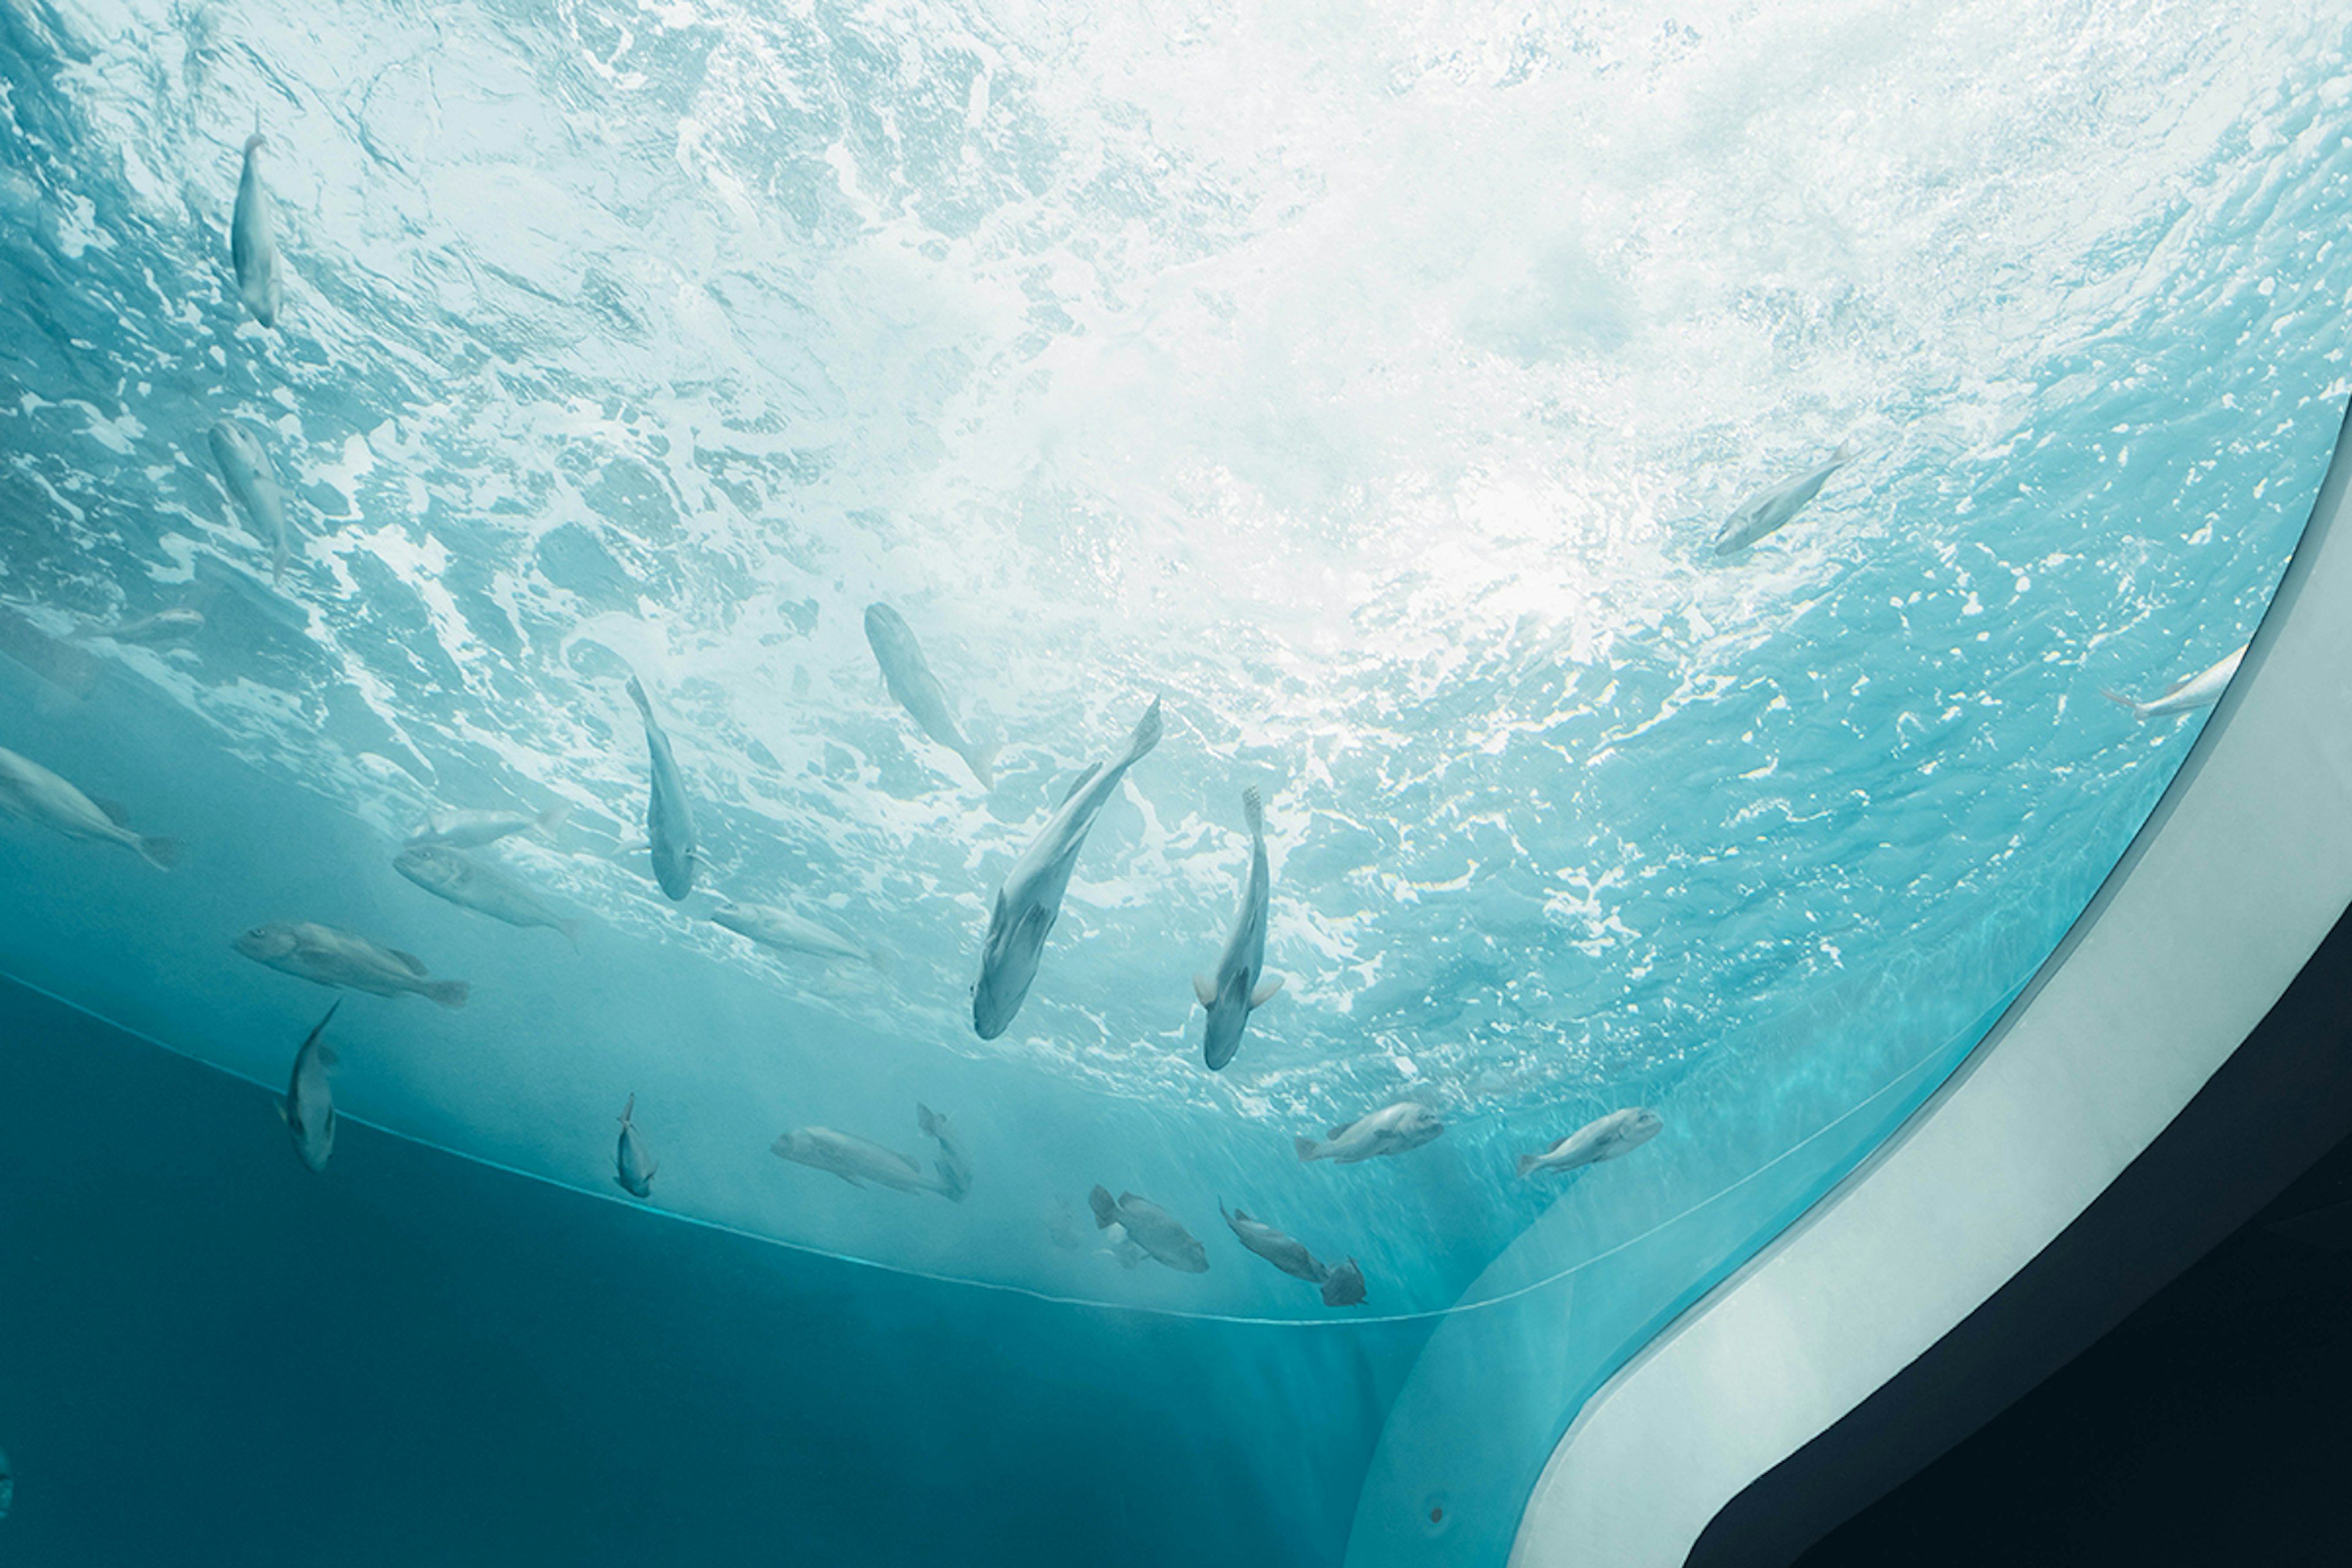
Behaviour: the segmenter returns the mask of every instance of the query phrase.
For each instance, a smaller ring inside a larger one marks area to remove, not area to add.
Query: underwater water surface
[[[0,43],[0,748],[42,771],[2,778],[0,970],[225,1078],[261,1115],[175,1135],[257,1143],[319,1225],[368,1160],[467,1160],[472,1200],[537,1215],[598,1197],[783,1288],[775,1341],[698,1363],[824,1411],[743,1483],[800,1497],[794,1443],[874,1453],[873,1488],[824,1508],[829,1550],[917,1561],[896,1507],[967,1516],[968,1562],[1099,1562],[1108,1529],[1142,1562],[1501,1563],[1528,1485],[1580,1402],[1629,1352],[1848,1171],[1962,1058],[2065,931],[2164,788],[2292,551],[2346,413],[2348,28],[2303,9],[1981,5],[83,5],[11,0]],[[998,1439],[1065,1484],[1099,1443],[1133,1459],[1134,1522],[941,1480],[973,1445],[903,1448],[922,1401],[840,1337],[923,1341],[921,1397],[1006,1413]],[[1264,962],[1221,960],[1254,861],[1245,792],[1264,813]],[[545,1370],[546,1431],[593,1419],[585,1353]],[[1229,980],[1260,1001],[1220,1068],[1203,1031]],[[291,1093],[297,1161],[254,1085]],[[1072,862],[1031,848],[1093,812]],[[431,1550],[505,1562],[458,1522]]]

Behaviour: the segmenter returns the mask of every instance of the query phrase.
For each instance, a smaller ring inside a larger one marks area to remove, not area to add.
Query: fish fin
[[[1853,439],[1848,437],[1843,441],[1832,455],[1832,460],[1835,463],[1841,465],[1851,463],[1860,455],[1860,448]]]
[[[416,976],[421,977],[427,973],[427,967],[425,963],[415,955],[400,950],[386,948],[386,952]]]
[[[1244,797],[1245,822],[1254,837],[1262,838],[1264,835],[1265,820],[1262,796],[1258,789],[1254,785],[1246,789]]]
[[[340,1008],[341,998],[339,996],[331,1005],[327,1012],[306,1037],[304,1044],[306,1047],[319,1039]]]
[[[625,1105],[625,1109],[619,1119],[620,1124],[625,1127],[631,1126],[634,1109],[634,1092],[628,1096]]]
[[[927,1135],[936,1135],[936,1129],[941,1119],[924,1103],[919,1100],[917,1104],[919,1131]]]
[[[1310,1163],[1321,1157],[1321,1145],[1313,1140],[1303,1137],[1294,1137],[1294,1149],[1300,1163]]]
[[[1343,1135],[1353,1123],[1334,1126],[1328,1130],[1327,1137],[1335,1139]]]
[[[1102,764],[1096,763],[1090,764],[1079,773],[1068,787],[1057,805],[1066,805],[1101,772]]]
[[[317,1058],[322,1066],[331,1068],[340,1066],[340,1054],[331,1047],[321,1043],[317,1048]]]
[[[1032,905],[1024,913],[1021,922],[1024,929],[1034,927],[1037,932],[1036,940],[1042,944],[1058,918],[1058,909],[1047,909],[1041,905]]]
[[[2101,695],[2109,700],[2132,711],[2137,719],[2145,720],[2147,716],[2147,706],[2112,689],[2103,689]]]
[[[1118,1203],[1122,1206],[1140,1202],[1148,1202],[1131,1192],[1122,1191],[1119,1196]]]
[[[855,1188],[864,1190],[865,1184],[856,1174],[845,1172],[836,1172],[835,1173]]]
[[[1106,1188],[1097,1184],[1090,1189],[1087,1201],[1098,1229],[1108,1229],[1116,1220],[1116,1205]]]
[[[1282,991],[1285,984],[1284,977],[1278,974],[1262,976],[1259,984],[1248,999],[1251,1009],[1256,1009],[1265,1005]]]
[[[1130,765],[1152,751],[1161,738],[1163,731],[1160,700],[1157,696],[1134,730],[1126,761]]]
[[[1517,1174],[1520,1179],[1527,1179],[1539,1167],[1542,1162],[1539,1156],[1528,1154],[1524,1154],[1517,1157],[1516,1165]]]
[[[470,993],[469,984],[463,981],[447,981],[430,984],[423,988],[423,994],[436,1004],[454,1010],[465,1007]]]
[[[652,847],[649,842],[634,840],[618,845],[614,852],[615,855],[650,854]]]
[[[144,837],[139,840],[138,850],[142,857],[159,869],[169,871],[176,866],[182,855],[182,845],[178,839],[167,837]]]
[[[552,836],[567,822],[573,809],[570,803],[560,803],[536,815],[535,826],[544,835]]]
[[[961,753],[983,792],[992,791],[993,786],[993,763],[1001,748],[998,742],[973,743]]]
[[[1192,980],[1193,989],[1200,1005],[1205,1009],[1214,1006],[1216,999],[1216,989],[1210,976],[1204,973],[1196,973]]]
[[[570,943],[576,952],[580,951],[579,935],[579,924],[578,921],[560,920],[555,922],[554,927]]]
[[[127,826],[128,818],[127,809],[121,803],[106,797],[91,795],[86,797],[110,821],[117,826]]]

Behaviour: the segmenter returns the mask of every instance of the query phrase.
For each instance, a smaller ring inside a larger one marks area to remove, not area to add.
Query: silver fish
[[[1858,454],[1851,442],[1840,446],[1831,458],[1818,467],[1747,497],[1721,525],[1712,543],[1717,555],[1728,555],[1747,547],[1783,527],[1817,495],[1828,479]]]
[[[566,822],[572,809],[569,804],[560,804],[535,814],[509,811],[436,808],[427,811],[423,822],[406,842],[412,847],[436,845],[460,849],[481,847],[505,837],[534,828],[551,837]]]
[[[1402,1100],[1329,1131],[1328,1141],[1320,1142],[1302,1137],[1294,1139],[1295,1151],[1302,1163],[1325,1160],[1346,1163],[1404,1152],[1430,1142],[1445,1130],[1443,1121],[1424,1105]]]
[[[940,1150],[940,1158],[933,1163],[939,1178],[938,1190],[951,1201],[960,1203],[969,1193],[971,1184],[971,1169],[968,1155],[949,1128],[947,1119],[919,1101],[918,1106],[918,1123],[919,1131],[935,1141]]]
[[[974,1028],[981,1038],[992,1039],[1003,1034],[1018,1012],[1035,976],[1043,945],[1055,920],[1077,856],[1095,820],[1129,768],[1153,749],[1163,732],[1160,701],[1156,699],[1133,732],[1127,753],[1107,769],[1097,763],[1083,772],[998,890],[984,942],[982,971],[972,991]]]
[[[1645,1108],[1633,1108],[1616,1110],[1595,1121],[1559,1141],[1542,1153],[1518,1156],[1516,1173],[1524,1180],[1539,1173],[1560,1173],[1583,1166],[1619,1158],[1655,1137],[1664,1126],[1660,1117]]]
[[[2206,708],[2217,702],[2240,667],[2250,644],[2243,644],[2202,671],[2181,679],[2158,698],[2143,703],[2112,690],[2102,692],[2108,700],[2132,710],[2139,721]]]
[[[684,900],[693,889],[696,838],[690,805],[667,736],[657,723],[642,684],[633,674],[627,683],[628,693],[641,713],[650,755],[651,773],[647,815],[647,832],[656,882],[672,901]]]
[[[181,850],[177,839],[142,836],[121,825],[120,810],[94,801],[64,778],[11,751],[0,747],[0,809],[73,838],[116,843],[132,850],[160,869],[170,870],[177,862]]]
[[[1355,1259],[1350,1258],[1330,1269],[1322,1286],[1321,1298],[1326,1306],[1336,1308],[1358,1305],[1366,1299],[1365,1279]]]
[[[209,434],[211,448],[230,495],[246,514],[254,535],[271,545],[273,553],[273,580],[281,580],[290,555],[290,534],[284,495],[274,466],[260,435],[243,420],[225,419],[215,424]]]
[[[331,1154],[338,1121],[331,1097],[328,1070],[340,1064],[337,1053],[322,1040],[323,1033],[340,1006],[340,998],[306,1038],[294,1061],[286,1095],[278,1103],[279,1113],[288,1128],[299,1157],[310,1172],[322,1171]]]
[[[969,742],[959,730],[948,695],[928,664],[911,629],[900,615],[887,604],[869,604],[864,616],[865,630],[891,696],[913,717],[921,730],[932,740],[961,755],[984,791],[992,787],[992,762],[998,748]]]
[[[822,1127],[808,1127],[787,1131],[775,1139],[771,1151],[782,1159],[834,1173],[856,1187],[869,1183],[899,1191],[914,1193],[938,1189],[913,1160],[862,1138]]]
[[[429,981],[425,964],[412,954],[390,949],[358,935],[314,922],[275,922],[250,929],[231,944],[242,956],[327,987],[345,987],[391,998],[414,993],[452,1009],[465,1006],[470,990],[466,981]]]
[[[657,1162],[642,1134],[635,1130],[633,1120],[634,1097],[631,1093],[619,1121],[620,1128],[615,1152],[615,1183],[625,1192],[640,1199],[649,1198],[652,1181],[657,1171]]]
[[[261,326],[273,328],[283,305],[284,286],[281,264],[276,241],[274,205],[261,174],[258,154],[268,143],[258,130],[245,142],[242,171],[233,212],[231,233],[232,260],[241,299]]]
[[[1098,1184],[1090,1190],[1088,1202],[1099,1229],[1108,1230],[1115,1225],[1123,1227],[1128,1237],[1156,1260],[1175,1270],[1191,1273],[1205,1273],[1210,1266],[1204,1246],[1163,1208],[1130,1193],[1122,1193],[1115,1203],[1106,1188]]]
[[[1251,867],[1234,921],[1214,972],[1194,976],[1194,993],[1207,1015],[1203,1040],[1204,1062],[1211,1070],[1221,1070],[1236,1054],[1250,1013],[1269,1002],[1284,984],[1280,976],[1263,976],[1271,875],[1265,838],[1262,798],[1256,787],[1246,789],[1243,804],[1253,843]]]
[[[110,626],[93,626],[89,633],[121,644],[163,645],[183,641],[201,631],[205,624],[204,615],[193,609],[174,608]]]
[[[1237,1208],[1228,1213],[1219,1200],[1220,1212],[1242,1245],[1287,1275],[1321,1286],[1330,1274],[1329,1268],[1313,1258],[1303,1243],[1250,1215],[1245,1210]]]
[[[805,954],[833,960],[864,963],[883,968],[881,953],[863,947],[831,928],[788,910],[770,906],[728,902],[713,911],[711,921],[771,950]]]
[[[405,848],[394,859],[394,868],[410,882],[447,901],[518,927],[558,930],[577,948],[577,922],[558,917],[525,885],[493,867],[470,859],[455,849],[439,845],[424,845]]]

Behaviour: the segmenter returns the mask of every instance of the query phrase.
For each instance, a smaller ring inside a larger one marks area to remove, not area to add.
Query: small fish
[[[200,632],[206,623],[203,615],[194,609],[174,608],[110,626],[93,626],[88,634],[122,644],[165,645],[184,641]]]
[[[1417,1102],[1401,1101],[1369,1114],[1350,1123],[1332,1128],[1325,1142],[1302,1137],[1294,1139],[1295,1151],[1302,1163],[1324,1159],[1342,1163],[1359,1163],[1370,1158],[1398,1154],[1426,1144],[1443,1133],[1445,1126],[1433,1111]]]
[[[1356,1260],[1350,1258],[1330,1270],[1322,1286],[1321,1297],[1326,1307],[1339,1308],[1360,1304],[1366,1298],[1365,1279]]]
[[[822,1127],[806,1127],[784,1132],[772,1142],[771,1151],[780,1158],[831,1173],[856,1187],[870,1183],[895,1190],[911,1193],[938,1190],[912,1159],[862,1138]]]
[[[650,754],[651,775],[647,814],[647,830],[656,879],[667,897],[677,902],[685,900],[692,890],[697,850],[690,805],[667,735],[656,721],[642,683],[632,674],[626,689],[641,715]]]
[[[457,849],[483,847],[504,837],[534,828],[550,837],[566,822],[572,809],[569,804],[560,804],[535,814],[509,811],[436,808],[427,812],[422,824],[406,841],[411,847],[436,845]]]
[[[960,1203],[969,1193],[971,1184],[971,1170],[968,1155],[949,1128],[947,1118],[918,1102],[918,1123],[919,1131],[935,1141],[940,1151],[940,1158],[933,1163],[939,1177],[939,1190],[951,1201]]]
[[[1742,501],[1720,527],[1713,542],[1714,552],[1722,557],[1742,550],[1788,524],[1819,492],[1829,479],[1858,455],[1850,442],[1841,445],[1829,460],[1816,468],[1753,494]]]
[[[275,969],[330,988],[345,987],[391,998],[413,992],[452,1009],[465,1006],[470,990],[466,981],[430,981],[424,963],[413,955],[382,946],[363,937],[315,922],[275,922],[250,929],[231,944],[240,954]]]
[[[259,153],[268,145],[257,124],[257,131],[245,142],[242,171],[233,212],[231,233],[232,262],[241,298],[257,321],[265,327],[274,327],[283,304],[284,286],[281,264],[276,242],[274,205],[260,171]]]
[[[331,1153],[338,1121],[331,1097],[328,1070],[339,1065],[338,1054],[322,1041],[323,1032],[340,1006],[340,998],[306,1038],[293,1063],[287,1094],[278,1103],[279,1113],[288,1128],[299,1157],[307,1168],[315,1173],[322,1171]]]
[[[1321,1286],[1330,1275],[1330,1268],[1315,1259],[1304,1245],[1289,1236],[1254,1218],[1243,1208],[1226,1212],[1220,1199],[1219,1210],[1242,1245],[1287,1275]]]
[[[211,448],[230,495],[246,514],[256,537],[271,545],[273,552],[273,581],[280,581],[290,556],[290,535],[283,489],[261,436],[243,420],[225,419],[215,424],[209,434]]]
[[[657,1170],[657,1162],[642,1134],[635,1130],[633,1120],[634,1097],[630,1094],[619,1121],[620,1129],[615,1153],[615,1183],[625,1192],[640,1199],[649,1198],[651,1184]]]
[[[501,871],[439,844],[404,848],[394,860],[394,868],[412,883],[449,902],[520,928],[544,928],[558,931],[577,949],[577,922],[558,917],[528,887]]]
[[[1562,1138],[1542,1153],[1518,1156],[1516,1173],[1524,1180],[1539,1173],[1560,1173],[1589,1164],[1619,1158],[1658,1135],[1664,1121],[1648,1109],[1633,1108],[1614,1111]]]
[[[1221,1070],[1236,1054],[1250,1014],[1275,997],[1284,984],[1281,976],[1263,976],[1270,884],[1262,798],[1255,786],[1244,791],[1244,815],[1254,841],[1251,866],[1234,922],[1214,972],[1194,976],[1195,995],[1207,1014],[1203,1040],[1204,1062],[1211,1070]]]
[[[1162,733],[1161,705],[1157,698],[1133,731],[1127,753],[1107,769],[1097,763],[1080,773],[1035,839],[1019,859],[998,891],[984,942],[982,972],[972,990],[974,1028],[981,1039],[993,1039],[1003,1034],[1021,1007],[1034,979],[1045,940],[1055,921],[1079,852],[1097,816],[1129,769],[1158,744]]]
[[[1090,1190],[1088,1202],[1098,1229],[1108,1230],[1115,1225],[1123,1228],[1128,1237],[1152,1258],[1179,1272],[1205,1273],[1210,1266],[1204,1246],[1163,1208],[1130,1193],[1122,1193],[1115,1203],[1106,1188],[1098,1184]]]
[[[913,717],[921,730],[932,740],[961,756],[984,791],[992,788],[992,763],[998,747],[968,742],[958,728],[949,697],[927,663],[911,628],[898,612],[886,604],[874,603],[865,612],[865,629],[891,696]]]
[[[0,809],[73,838],[116,843],[134,851],[158,868],[169,871],[181,856],[177,839],[142,836],[122,825],[121,808],[91,799],[62,777],[11,751],[0,747]]]
[[[2216,703],[2240,667],[2250,644],[2243,644],[2202,671],[2181,679],[2158,698],[2143,703],[2110,689],[2101,693],[2109,700],[2131,710],[2139,721],[2206,708]]]
[[[842,933],[789,910],[770,906],[727,902],[710,915],[713,921],[772,950],[815,956],[830,960],[863,963],[878,968],[887,967],[880,951],[862,947]]]

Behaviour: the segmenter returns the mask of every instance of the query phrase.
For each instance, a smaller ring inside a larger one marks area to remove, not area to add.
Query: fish
[[[1320,1286],[1329,1276],[1331,1269],[1314,1258],[1303,1243],[1250,1215],[1244,1209],[1225,1210],[1220,1198],[1219,1211],[1243,1246],[1289,1276]]]
[[[634,1125],[634,1093],[628,1097],[619,1121],[620,1128],[615,1152],[615,1183],[626,1193],[640,1199],[649,1198],[651,1184],[657,1171],[657,1162],[646,1140]]]
[[[1711,546],[1719,557],[1742,550],[1785,526],[1807,504],[1813,500],[1829,479],[1858,455],[1852,442],[1842,444],[1825,463],[1749,496],[1739,504],[1719,528]]]
[[[1097,817],[1129,769],[1152,750],[1163,733],[1160,703],[1156,698],[1133,731],[1127,753],[1108,768],[1097,763],[1083,771],[998,890],[984,942],[981,975],[972,989],[974,1030],[982,1039],[993,1039],[1004,1032],[1022,1005],[1034,981],[1045,939],[1056,920],[1078,854]]]
[[[1325,1159],[1342,1163],[1359,1163],[1370,1158],[1401,1153],[1430,1142],[1444,1131],[1444,1125],[1433,1110],[1414,1101],[1400,1101],[1344,1125],[1331,1128],[1325,1142],[1301,1137],[1293,1140],[1297,1157],[1303,1163]]]
[[[995,744],[982,745],[967,740],[959,729],[947,693],[929,668],[911,628],[895,608],[878,602],[866,607],[864,627],[891,696],[910,714],[926,735],[962,758],[984,792],[992,788],[992,763],[999,748]]]
[[[1056,1207],[1046,1222],[1048,1232],[1056,1246],[1071,1251],[1092,1249],[1109,1257],[1124,1268],[1131,1269],[1147,1260],[1148,1255],[1128,1237],[1123,1226],[1115,1222],[1093,1233],[1097,1239],[1091,1244],[1077,1228],[1073,1209],[1066,1200],[1056,1200]]]
[[[241,299],[255,319],[265,328],[274,328],[283,304],[283,273],[276,240],[274,205],[260,170],[259,153],[268,144],[257,128],[244,144],[243,163],[231,224],[231,258]]]
[[[278,1111],[289,1131],[299,1159],[313,1173],[323,1170],[331,1153],[338,1121],[331,1097],[328,1070],[339,1065],[338,1054],[321,1037],[341,1005],[339,998],[307,1037],[293,1063],[287,1093],[278,1102]]]
[[[206,623],[203,614],[193,609],[174,608],[110,626],[91,626],[88,635],[103,637],[120,644],[161,645],[183,641],[201,631]]]
[[[642,716],[650,755],[651,777],[646,823],[656,878],[663,892],[673,901],[683,901],[692,891],[697,854],[695,831],[690,805],[667,736],[657,723],[642,684],[633,674],[627,683],[627,691]]]
[[[1090,1190],[1088,1202],[1098,1229],[1107,1230],[1115,1225],[1124,1227],[1127,1237],[1152,1258],[1179,1272],[1205,1273],[1210,1267],[1205,1247],[1171,1215],[1158,1205],[1130,1193],[1122,1193],[1115,1203],[1106,1188],[1098,1184]]]
[[[1322,1285],[1321,1299],[1326,1306],[1335,1308],[1352,1306],[1361,1303],[1366,1298],[1364,1277],[1355,1259],[1350,1258],[1331,1269]]]
[[[231,497],[245,512],[256,537],[271,545],[273,553],[273,581],[280,581],[290,556],[290,534],[284,495],[277,472],[260,435],[243,420],[225,419],[214,424],[209,434],[211,449]]]
[[[2131,710],[2140,721],[2202,709],[2215,704],[2239,668],[2251,644],[2243,644],[2205,669],[2178,681],[2160,696],[2144,703],[2113,690],[2103,690],[2104,697]]]
[[[156,868],[170,871],[178,862],[182,847],[175,838],[141,835],[123,825],[121,807],[93,800],[68,781],[14,752],[0,747],[0,810],[47,827],[68,837],[113,843],[131,848]]]
[[[852,1185],[862,1187],[867,1183],[908,1193],[939,1190],[912,1159],[866,1140],[823,1127],[807,1127],[786,1131],[773,1142],[771,1151],[780,1158],[835,1174]]]
[[[1645,1108],[1631,1108],[1611,1112],[1561,1139],[1542,1153],[1518,1156],[1516,1173],[1524,1180],[1539,1173],[1562,1173],[1582,1166],[1619,1158],[1656,1136],[1663,1127],[1662,1119]]]
[[[406,843],[412,847],[436,845],[458,849],[481,847],[505,837],[534,828],[550,837],[566,822],[572,809],[569,804],[560,804],[535,814],[512,811],[436,808],[429,811]]]
[[[961,1203],[969,1193],[971,1184],[971,1170],[968,1155],[949,1128],[947,1119],[919,1101],[918,1106],[918,1125],[920,1131],[937,1142],[941,1157],[933,1163],[939,1178],[938,1190],[951,1201]]]
[[[394,868],[412,883],[449,902],[520,928],[546,928],[557,931],[578,948],[577,922],[559,917],[525,885],[499,869],[439,844],[406,847],[393,860]]]
[[[1244,795],[1244,814],[1254,841],[1250,868],[1234,921],[1214,972],[1194,975],[1195,994],[1207,1015],[1203,1038],[1203,1058],[1210,1070],[1221,1070],[1236,1055],[1249,1015],[1270,1001],[1284,985],[1281,976],[1263,976],[1270,884],[1270,874],[1264,831],[1264,813],[1261,795],[1254,785]]]
[[[466,1005],[470,987],[465,981],[432,981],[423,962],[413,955],[383,946],[356,934],[315,922],[275,922],[250,929],[231,943],[238,953],[275,969],[330,988],[346,987],[389,998],[415,993],[452,1010]]]
[[[5,1520],[13,1507],[15,1482],[12,1462],[5,1450],[0,1450],[0,1520]]]
[[[714,922],[771,950],[812,955],[826,959],[862,963],[879,968],[887,967],[879,950],[865,948],[832,929],[792,911],[770,906],[730,902],[723,904],[709,916]]]

